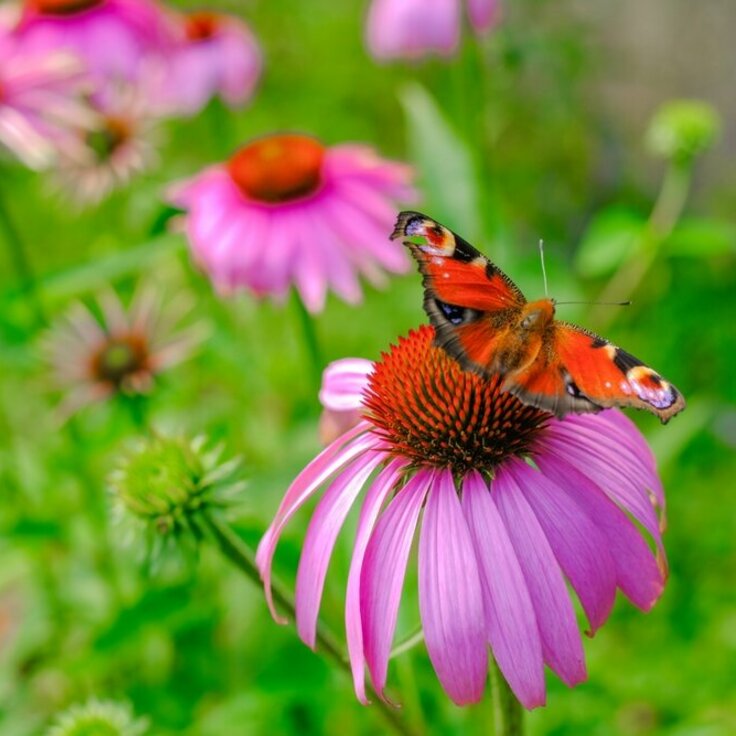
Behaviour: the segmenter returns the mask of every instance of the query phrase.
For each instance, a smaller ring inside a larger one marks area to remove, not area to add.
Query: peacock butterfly
[[[597,412],[607,407],[631,406],[652,412],[665,422],[685,408],[685,400],[677,389],[637,358],[584,328],[555,319],[555,300],[548,298],[528,302],[513,281],[465,240],[434,220],[418,212],[406,211],[400,213],[391,239],[402,238],[418,263],[425,290],[424,307],[436,331],[436,343],[465,368],[483,375],[499,374],[506,377],[502,388],[518,397],[522,402],[551,412],[560,417],[570,413]]]

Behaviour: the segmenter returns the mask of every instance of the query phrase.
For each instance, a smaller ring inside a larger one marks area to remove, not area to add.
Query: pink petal
[[[286,492],[274,519],[261,540],[257,549],[256,560],[263,582],[268,605],[274,619],[284,624],[287,620],[277,614],[273,601],[271,587],[271,571],[273,556],[281,533],[285,525],[302,504],[333,474],[365,452],[376,447],[378,443],[373,434],[357,437],[371,427],[367,422],[362,422],[323,450],[297,477]]]
[[[315,647],[317,619],[329,561],[339,532],[351,507],[368,478],[385,456],[383,452],[367,453],[343,470],[323,496],[311,519],[304,542],[296,579],[296,617],[298,634],[311,649]]]
[[[408,559],[419,514],[429,486],[434,480],[433,471],[419,470],[397,494],[379,520],[368,544],[361,574],[360,587],[360,604],[362,621],[365,658],[377,694],[384,699],[389,657]]]
[[[488,656],[485,633],[485,615],[478,568],[472,542],[455,487],[452,471],[444,470],[439,472],[429,491],[419,542],[419,603],[427,650],[441,684],[451,699],[458,705],[476,702],[482,697],[488,670]]]
[[[483,33],[489,29],[498,22],[500,13],[499,0],[467,0],[467,10],[469,18],[474,29],[478,33]]]
[[[480,572],[486,616],[487,633],[494,657],[506,680],[524,707],[530,709],[544,704],[546,699],[542,648],[533,605],[517,556],[487,484],[478,472],[472,472],[464,478],[462,490],[462,505],[471,536]]]
[[[523,572],[536,614],[545,662],[569,685],[577,684],[586,678],[584,655],[574,610],[557,560],[538,520],[519,487],[503,466],[497,473],[491,487],[492,494],[514,548]]]
[[[545,452],[535,455],[535,462],[543,473],[555,482],[561,491],[567,494],[583,509],[605,535],[616,569],[617,584],[623,592],[636,606],[645,611],[650,609],[662,593],[664,586],[664,578],[655,558],[641,534],[628,518],[595,484],[558,456]]]
[[[361,589],[361,575],[366,549],[378,515],[386,499],[395,486],[407,463],[402,459],[394,459],[381,472],[373,482],[367,492],[360,513],[347,584],[345,615],[348,651],[352,668],[355,692],[360,702],[364,704],[368,703],[365,686],[364,669],[365,661],[363,641],[363,628],[360,603]]]
[[[615,567],[609,551],[606,538],[582,509],[551,480],[521,460],[509,460],[505,467],[506,471],[516,482],[536,516],[562,569],[569,579],[583,606],[591,626],[591,635],[605,622],[613,606],[616,590],[616,578]]]
[[[330,363],[323,372],[321,389],[319,395],[319,399],[324,408],[338,411],[359,410],[362,406],[363,392],[368,384],[368,377],[373,370],[374,362],[358,358],[346,358]]]

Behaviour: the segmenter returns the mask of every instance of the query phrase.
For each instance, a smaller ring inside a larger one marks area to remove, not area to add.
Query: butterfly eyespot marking
[[[470,322],[479,317],[481,313],[470,308],[462,307],[445,303],[435,299],[435,304],[447,320],[453,325],[457,326]]]
[[[649,368],[643,365],[632,367],[626,374],[628,382],[638,397],[642,400],[659,409],[667,409],[677,401],[679,395],[674,387]]]

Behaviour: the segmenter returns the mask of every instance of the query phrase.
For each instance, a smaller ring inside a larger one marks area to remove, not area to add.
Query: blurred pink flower
[[[358,358],[348,358],[335,361],[327,366],[323,373],[319,400],[324,408],[320,418],[319,433],[323,445],[329,444],[361,421],[362,415],[361,392],[367,384],[369,374],[373,369],[373,362]]]
[[[250,97],[260,76],[262,64],[260,49],[255,38],[246,24],[235,17],[211,12],[197,12],[182,17],[180,38],[169,59],[168,72],[163,93],[172,108],[180,113],[192,115],[200,111],[213,96],[220,95],[227,104],[233,107],[243,105]]]
[[[152,0],[26,0],[15,33],[25,49],[42,52],[64,50],[71,51],[81,58],[98,83],[126,81],[133,83],[154,57],[164,63],[174,43],[176,29],[171,15]]]
[[[179,329],[179,323],[190,308],[189,301],[181,297],[165,307],[160,294],[150,285],[139,290],[127,311],[114,291],[108,289],[98,299],[102,320],[96,319],[90,310],[80,302],[76,302],[45,337],[44,348],[55,371],[57,382],[66,394],[59,410],[60,418],[65,419],[86,405],[119,394],[142,394],[150,391],[156,375],[188,358],[204,338],[202,324]]]
[[[87,90],[86,78],[79,60],[65,52],[27,53],[7,31],[0,29],[0,142],[28,167],[38,169],[50,165],[59,151],[69,149],[74,143],[73,129],[89,125],[92,115],[82,100],[82,93]]]
[[[450,56],[455,53],[459,44],[462,22],[462,0],[373,0],[368,12],[366,35],[368,48],[376,59],[404,58],[415,59],[432,54]],[[467,0],[467,11],[470,22],[476,33],[481,34],[495,24],[498,16],[499,0]]]
[[[383,281],[382,270],[405,272],[408,266],[404,253],[384,236],[395,218],[396,202],[415,200],[409,166],[381,159],[367,146],[346,144],[328,148],[307,135],[283,134],[259,138],[237,151],[228,162],[208,168],[191,179],[173,186],[168,195],[173,204],[186,210],[184,224],[194,259],[206,271],[221,294],[245,288],[257,296],[269,296],[281,302],[294,285],[309,312],[322,311],[328,287],[350,304],[361,300],[359,273],[378,285]]]
[[[336,539],[352,507],[365,487],[348,578],[345,609],[348,648],[358,699],[367,702],[363,668],[367,666],[375,691],[383,698],[405,573],[423,508],[418,548],[419,606],[427,650],[441,684],[455,704],[475,703],[482,697],[489,666],[488,649],[522,705],[531,708],[545,704],[545,663],[569,686],[586,679],[583,647],[565,578],[576,592],[593,633],[608,619],[618,587],[639,609],[650,610],[661,594],[667,574],[658,511],[664,507],[664,496],[651,451],[633,423],[617,410],[559,420],[501,390],[501,377],[484,378],[464,370],[433,342],[434,329],[426,325],[398,342],[376,365],[363,386],[354,380],[352,402],[346,385],[340,393],[340,407],[363,412],[365,418],[326,448],[293,481],[259,546],[257,560],[271,612],[278,621],[271,594],[271,564],[280,535],[293,514],[320,489],[326,487],[307,530],[296,579],[296,625],[302,641],[314,648],[318,614],[327,570]],[[657,551],[655,556],[634,521],[652,538]]]

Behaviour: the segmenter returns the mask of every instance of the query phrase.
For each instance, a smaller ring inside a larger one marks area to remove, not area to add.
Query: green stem
[[[209,513],[202,512],[200,516],[211,533],[224,556],[260,588],[262,584],[255,560],[255,553],[228,525]],[[327,654],[342,671],[351,677],[351,668],[336,638],[322,626],[319,625],[316,638],[319,649]],[[403,736],[416,736],[412,730],[405,724],[394,709],[379,698],[375,698],[375,703],[388,724],[394,732]],[[272,590],[274,602],[293,619],[296,614],[295,602],[291,593],[277,581],[272,581]]]
[[[35,275],[27,255],[27,249],[18,229],[13,220],[1,191],[0,192],[0,224],[20,285],[21,294],[27,293],[30,306],[38,327],[42,327],[48,324],[38,289]]]
[[[523,736],[523,708],[507,683],[495,660],[491,663],[491,685],[494,708],[494,736]]]
[[[297,291],[293,291],[293,299],[299,320],[303,342],[307,353],[313,380],[317,390],[320,388],[323,365],[321,351],[317,335],[315,322],[312,316],[307,309]]]
[[[639,243],[628,260],[623,263],[604,289],[597,301],[604,303],[614,301],[626,301],[635,292],[655,261],[662,245],[672,232],[680,218],[689,194],[692,169],[689,165],[671,163],[666,173],[657,199],[640,238]],[[616,311],[598,305],[591,314],[591,320],[604,327],[614,318]]]

